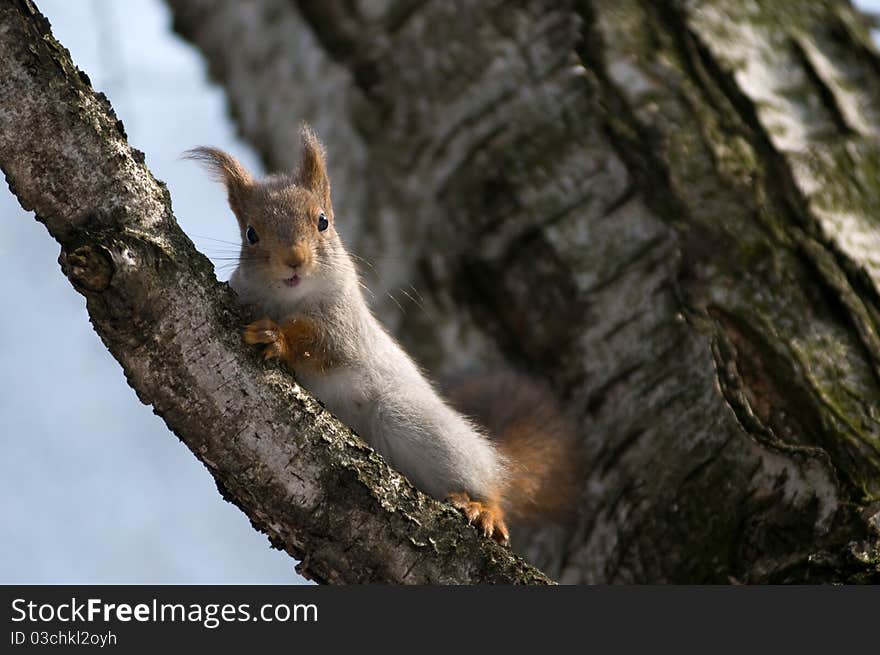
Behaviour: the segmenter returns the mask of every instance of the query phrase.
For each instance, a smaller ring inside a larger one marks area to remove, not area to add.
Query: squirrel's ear
[[[184,152],[185,158],[197,161],[205,165],[210,171],[216,180],[224,184],[227,190],[230,206],[237,215],[242,210],[245,197],[254,183],[253,178],[240,162],[233,156],[221,150],[210,147],[198,147]]]
[[[332,213],[330,194],[330,183],[326,165],[324,148],[312,129],[307,123],[303,123],[300,130],[303,147],[302,160],[297,172],[296,179],[297,183],[309,189],[321,199],[325,212]]]

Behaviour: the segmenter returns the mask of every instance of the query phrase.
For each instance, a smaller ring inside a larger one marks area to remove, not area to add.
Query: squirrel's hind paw
[[[244,335],[244,339],[248,344],[255,345],[260,345],[264,347],[263,354],[266,359],[284,358],[286,351],[286,344],[284,334],[280,326],[269,318],[263,318],[250,324],[245,328]]]
[[[470,524],[474,525],[487,537],[491,537],[503,545],[509,545],[509,533],[503,518],[503,511],[496,501],[481,502],[472,500],[466,492],[457,492],[447,495],[447,501],[463,512]]]

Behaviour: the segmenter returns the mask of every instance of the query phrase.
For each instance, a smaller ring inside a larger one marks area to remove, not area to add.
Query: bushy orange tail
[[[548,520],[565,521],[575,513],[578,487],[583,471],[583,459],[572,423],[564,414],[550,389],[528,377],[511,371],[498,371],[463,377],[449,385],[446,395],[453,406],[486,429],[508,462],[509,472],[505,486],[500,492],[504,513],[513,522],[525,523]]]

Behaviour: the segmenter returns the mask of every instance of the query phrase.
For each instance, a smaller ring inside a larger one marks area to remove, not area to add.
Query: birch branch
[[[60,263],[64,274],[85,298],[94,329],[123,368],[128,382],[212,473],[223,496],[247,514],[255,528],[267,534],[272,544],[301,560],[301,574],[325,583],[546,583],[550,580],[507,550],[482,537],[452,509],[419,493],[348,429],[330,415],[282,369],[261,362],[240,340],[243,317],[229,288],[217,281],[210,262],[196,250],[173,218],[168,190],[145,168],[143,155],[128,145],[124,129],[105,97],[92,89],[86,75],[75,67],[68,53],[52,36],[48,22],[28,0],[1,0],[0,5],[0,163],[10,187],[26,210],[32,210],[61,246]]]

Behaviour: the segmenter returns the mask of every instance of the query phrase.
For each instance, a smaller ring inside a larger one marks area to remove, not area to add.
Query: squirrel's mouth
[[[300,282],[300,277],[295,274],[290,277],[283,280],[284,284],[289,287],[296,287]]]

